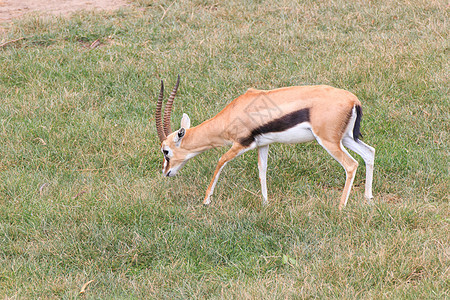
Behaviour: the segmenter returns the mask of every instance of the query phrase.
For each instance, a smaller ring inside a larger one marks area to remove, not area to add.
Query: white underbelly
[[[311,141],[316,140],[312,132],[310,124],[306,122],[297,125],[285,131],[281,132],[272,132],[263,134],[255,137],[255,139],[257,146],[262,146],[267,145],[273,143],[285,143],[289,144],[302,143]]]

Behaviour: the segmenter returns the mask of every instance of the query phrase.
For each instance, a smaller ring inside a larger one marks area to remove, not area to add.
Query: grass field
[[[132,6],[114,13],[84,13],[65,18],[25,18],[8,27],[0,40],[24,39],[0,48],[0,299],[83,299],[168,298],[277,299],[308,298],[443,299],[449,297],[449,84],[449,8],[446,1],[280,1],[169,1],[135,0]],[[357,156],[360,166],[347,207],[341,213],[337,208],[345,178],[343,169],[317,143],[271,146],[268,173],[269,207],[261,206],[256,151],[248,152],[225,167],[210,207],[200,205],[218,158],[226,149],[212,150],[190,161],[176,178],[166,179],[160,173],[162,160],[153,116],[161,77],[171,87],[180,73],[182,81],[174,109],[172,126],[177,128],[183,112],[188,113],[194,126],[218,113],[226,104],[250,87],[266,89],[292,85],[327,84],[352,91],[363,103],[364,115],[362,126],[364,141],[376,148],[373,206],[364,202],[364,162]],[[99,47],[88,47],[99,38]]]

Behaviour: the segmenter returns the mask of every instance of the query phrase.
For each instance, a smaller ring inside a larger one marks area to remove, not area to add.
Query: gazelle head
[[[161,79],[161,87],[155,114],[157,133],[161,143],[161,150],[164,156],[164,159],[162,172],[164,176],[171,177],[177,175],[176,174],[189,159],[193,156],[192,153],[182,147],[182,141],[186,134],[186,130],[190,128],[190,120],[187,114],[183,114],[181,122],[181,129],[172,132],[170,120],[173,102],[180,82],[180,77],[178,76],[177,82],[170,95],[164,110],[164,117],[162,123],[162,106],[164,90],[164,85]]]

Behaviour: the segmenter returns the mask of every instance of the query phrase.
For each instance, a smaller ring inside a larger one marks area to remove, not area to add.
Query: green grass
[[[136,0],[131,7],[114,13],[86,13],[64,18],[40,19],[32,16],[10,25],[0,40],[25,39],[0,49],[0,297],[17,299],[58,298],[216,298],[257,299],[312,298],[441,299],[449,297],[449,179],[448,146],[449,118],[448,7],[446,1],[349,1],[255,2],[164,1]],[[364,200],[364,169],[362,159],[347,207],[341,212],[336,209],[345,178],[343,169],[317,144],[271,146],[268,171],[269,207],[261,207],[255,151],[247,153],[224,168],[210,208],[200,205],[216,163],[224,149],[207,152],[188,163],[179,176],[167,180],[160,175],[162,159],[153,118],[160,77],[171,87],[179,73],[182,80],[171,121],[178,126],[183,111],[189,114],[194,125],[217,114],[226,104],[250,87],[267,89],[300,84],[327,84],[350,90],[362,100],[364,111],[362,130],[366,142],[376,148],[374,190],[375,204],[369,207]],[[87,47],[98,38],[102,44],[93,50]],[[79,294],[82,285],[92,280],[83,296]]]

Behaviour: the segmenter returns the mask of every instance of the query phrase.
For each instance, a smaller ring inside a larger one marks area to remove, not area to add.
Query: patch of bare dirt
[[[71,13],[83,10],[115,10],[128,5],[125,0],[0,0],[0,26],[22,16],[32,13],[36,13],[44,15],[67,15]]]

